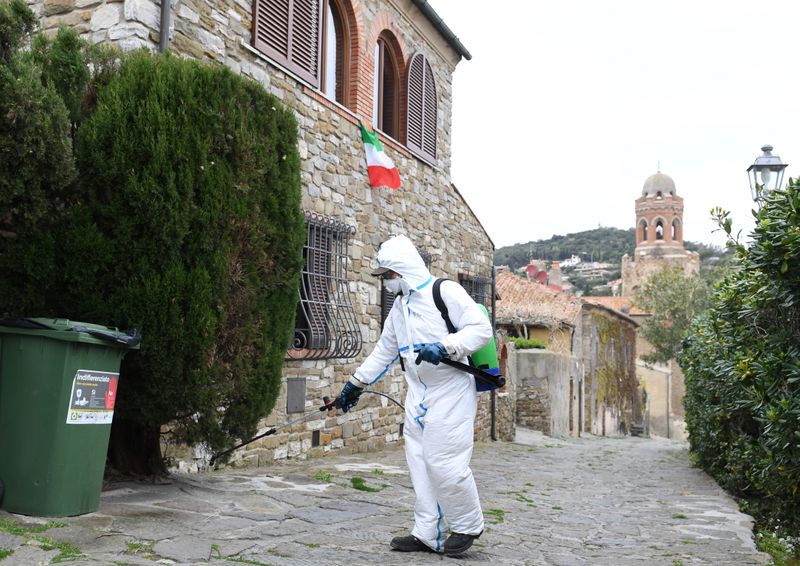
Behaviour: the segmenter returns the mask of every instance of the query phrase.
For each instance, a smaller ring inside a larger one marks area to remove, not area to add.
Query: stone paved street
[[[392,536],[406,533],[411,524],[414,498],[401,449],[275,465],[269,469],[225,470],[198,475],[176,475],[166,484],[128,483],[113,485],[102,497],[98,513],[56,520],[62,525],[35,536],[73,545],[84,554],[71,565],[164,564],[230,566],[245,564],[296,565],[417,565],[450,563],[541,565],[724,565],[739,566],[767,564],[768,556],[757,551],[752,541],[751,522],[707,475],[690,466],[686,443],[658,439],[593,437],[559,440],[521,430],[515,443],[479,443],[472,460],[486,518],[486,533],[465,557],[449,558],[420,553],[406,554],[389,551],[388,543]],[[31,535],[0,534],[0,547],[13,550],[0,565],[50,564],[63,550],[31,540]],[[47,522],[0,512],[0,520]],[[354,489],[353,477],[362,478],[373,492]]]

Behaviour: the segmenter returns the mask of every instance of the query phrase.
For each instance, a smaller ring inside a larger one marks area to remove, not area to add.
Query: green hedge
[[[760,524],[793,536],[800,534],[800,185],[791,179],[788,188],[772,194],[757,215],[757,222],[749,248],[737,244],[737,268],[717,286],[708,311],[694,324],[684,341],[680,364],[684,371],[686,384],[685,406],[691,449],[700,465],[718,480],[722,486],[743,499]],[[730,234],[732,226],[726,212],[718,215],[721,226]]]

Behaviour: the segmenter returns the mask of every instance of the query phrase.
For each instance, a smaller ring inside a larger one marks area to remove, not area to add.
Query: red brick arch
[[[373,91],[373,78],[375,70],[374,46],[380,36],[384,37],[393,53],[398,65],[399,87],[399,141],[405,144],[406,118],[406,97],[407,49],[400,29],[389,12],[383,11],[376,14],[371,23],[364,45],[363,59],[365,64],[362,68],[362,75],[360,87],[363,94],[362,102],[367,103],[359,107],[359,114],[365,117],[365,123],[372,123]]]
[[[365,33],[361,8],[359,0],[337,0],[337,4],[341,7],[343,15],[346,19],[349,31],[350,49],[350,58],[348,68],[348,77],[346,104],[348,108],[357,113],[361,106],[361,98],[365,95],[360,82],[360,73],[364,66],[364,50]]]

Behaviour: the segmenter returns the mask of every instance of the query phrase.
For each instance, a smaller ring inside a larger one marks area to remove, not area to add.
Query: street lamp
[[[782,163],[779,156],[772,154],[773,146],[766,145],[761,148],[763,154],[755,159],[754,163],[747,169],[750,183],[752,197],[755,202],[760,205],[771,191],[781,188],[784,171],[787,165]]]

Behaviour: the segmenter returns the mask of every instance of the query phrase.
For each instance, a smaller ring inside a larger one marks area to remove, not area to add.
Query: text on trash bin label
[[[71,395],[69,401],[66,424],[111,424],[113,419],[113,412],[116,396],[119,373],[80,369],[76,373],[73,381]]]

